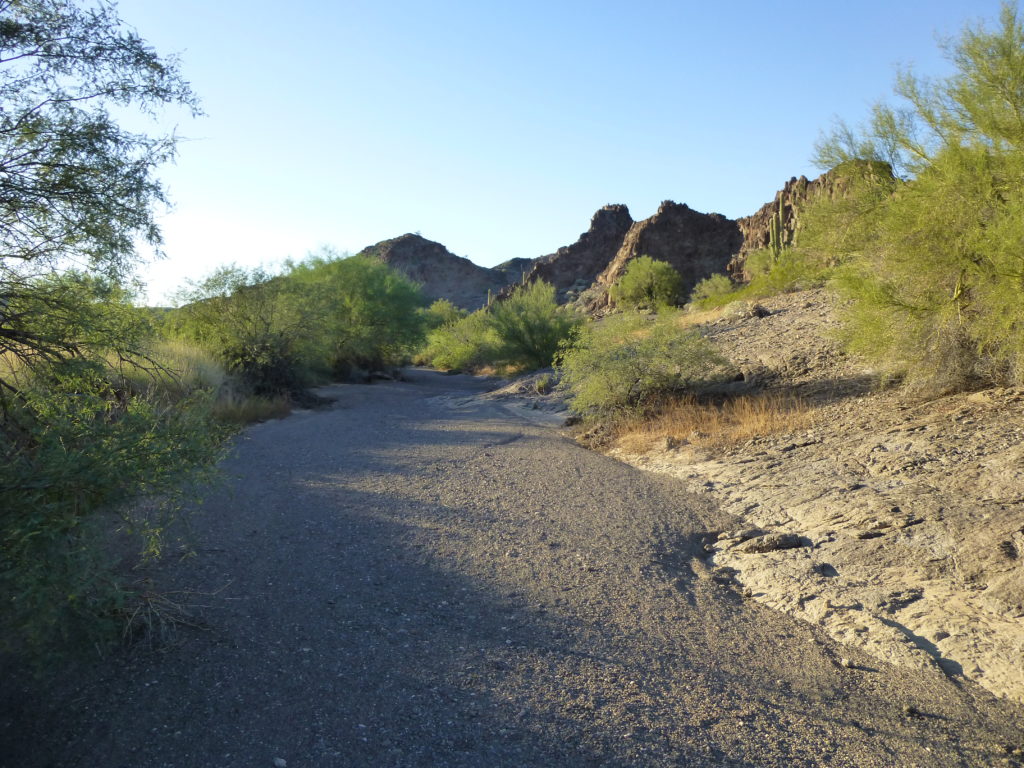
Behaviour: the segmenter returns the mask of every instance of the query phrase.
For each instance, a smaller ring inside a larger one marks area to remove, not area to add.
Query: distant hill
[[[489,292],[496,294],[509,283],[521,280],[521,269],[511,269],[511,273],[497,268],[491,269],[479,266],[468,259],[454,254],[441,244],[414,234],[406,234],[401,236],[369,246],[361,251],[361,255],[371,256],[379,259],[420,285],[424,293],[431,301],[443,298],[464,309],[475,310],[487,304]]]

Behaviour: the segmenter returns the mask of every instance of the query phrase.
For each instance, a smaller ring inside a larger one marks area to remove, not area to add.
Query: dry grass
[[[699,401],[692,397],[672,402],[651,416],[624,421],[615,428],[614,446],[631,453],[641,453],[658,446],[691,446],[715,452],[739,445],[756,437],[797,431],[808,428],[813,422],[814,412],[807,404],[796,398],[777,395],[756,395],[731,398],[720,404]]]
[[[706,310],[694,310],[681,313],[677,321],[680,328],[688,328],[713,322],[721,318],[725,311],[724,306]]]
[[[271,398],[259,396],[245,395],[240,395],[233,393],[229,390],[224,390],[217,398],[213,407],[213,415],[219,422],[241,426],[278,418],[283,418],[291,413],[292,407],[290,399],[283,395]]]

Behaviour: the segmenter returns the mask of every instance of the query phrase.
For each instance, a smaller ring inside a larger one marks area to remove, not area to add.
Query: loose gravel
[[[406,381],[334,388],[334,409],[300,414],[246,430],[225,467],[230,482],[209,494],[194,520],[196,556],[153,574],[166,589],[187,590],[199,627],[180,626],[174,642],[130,647],[117,657],[38,680],[9,669],[0,696],[0,765],[69,767],[436,766],[963,766],[1016,765],[1024,739],[1020,707],[942,675],[885,666],[795,620],[743,599],[726,574],[706,566],[704,545],[736,522],[672,478],[648,474],[577,446],[549,426],[517,416],[497,402],[470,398],[488,382],[416,371]]]

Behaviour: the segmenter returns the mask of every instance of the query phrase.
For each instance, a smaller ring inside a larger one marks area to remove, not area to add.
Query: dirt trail
[[[468,398],[484,385],[471,379],[416,372],[411,382],[337,388],[338,406],[247,430],[227,465],[228,487],[209,496],[196,520],[197,557],[160,574],[167,584],[211,595],[196,599],[206,629],[181,629],[175,643],[157,650],[138,645],[113,662],[53,679],[45,690],[14,675],[0,694],[0,766],[37,766],[246,766],[375,766],[727,765],[732,766],[1017,766],[1013,750],[1024,746],[1021,707],[935,674],[887,667],[832,642],[809,626],[751,603],[714,579],[702,560],[704,538],[734,523],[672,478],[653,476],[578,447],[552,429],[514,416],[498,404]]]

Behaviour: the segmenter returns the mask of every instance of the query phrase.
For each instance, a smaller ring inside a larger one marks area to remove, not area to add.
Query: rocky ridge
[[[615,257],[634,222],[626,206],[619,204],[603,206],[593,216],[588,230],[580,235],[577,241],[535,261],[530,271],[525,275],[524,282],[545,281],[554,285],[561,300],[571,300],[594,283],[598,276]]]
[[[842,355],[829,333],[836,323],[832,298],[820,290],[776,297],[762,303],[767,312],[728,312],[704,327],[705,334],[745,372],[747,380],[759,389],[801,396],[814,410],[814,426],[799,433],[761,437],[721,455],[709,455],[684,441],[639,455],[612,453],[635,466],[684,479],[692,488],[713,495],[736,522],[706,546],[717,572],[734,580],[746,596],[820,626],[838,640],[902,666],[939,668],[951,677],[971,679],[998,695],[1024,702],[1024,389],[994,389],[921,402],[896,391],[873,390],[874,375],[861,364]]]

